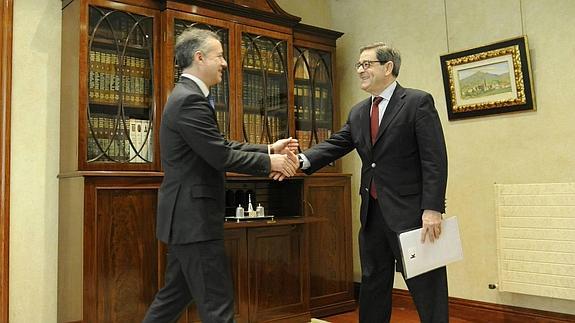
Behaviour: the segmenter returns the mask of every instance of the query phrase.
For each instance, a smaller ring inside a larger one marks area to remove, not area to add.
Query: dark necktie
[[[215,101],[214,97],[213,97],[210,92],[210,94],[208,94],[207,98],[211,107],[215,110]]]
[[[379,103],[384,99],[378,96],[374,98],[371,109],[371,116],[370,123],[371,135],[371,139],[372,145],[375,143],[379,129]],[[375,199],[377,199],[376,187],[373,178],[370,187],[370,195]]]
[[[371,118],[370,122],[371,136],[372,145],[374,144],[379,130],[379,104],[383,99],[384,98],[378,96],[374,98],[371,109]]]

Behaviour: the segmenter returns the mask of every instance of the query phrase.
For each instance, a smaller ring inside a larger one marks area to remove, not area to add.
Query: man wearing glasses
[[[359,235],[359,241],[362,275],[359,305],[359,322],[370,323],[389,322],[391,317],[391,301],[395,270],[403,272],[397,233],[417,227],[423,227],[421,240],[426,243],[431,243],[441,235],[441,220],[445,205],[445,195],[447,179],[447,155],[441,123],[431,95],[419,90],[404,88],[396,82],[401,62],[400,54],[397,50],[382,43],[377,43],[360,49],[359,61],[355,65],[360,81],[360,88],[372,95],[353,107],[344,126],[327,140],[298,155],[301,169],[310,174],[355,149],[362,160],[360,193],[362,200],[360,214],[361,229]],[[412,296],[422,322],[448,322],[448,296],[446,268],[442,268],[405,280]]]

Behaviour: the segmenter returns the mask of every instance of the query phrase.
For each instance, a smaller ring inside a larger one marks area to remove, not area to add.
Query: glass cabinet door
[[[288,92],[287,41],[243,31],[241,40],[242,92],[243,121],[242,126],[243,131],[242,136],[244,141],[252,143],[272,143],[279,139],[288,137],[289,128],[288,123]]]
[[[331,73],[331,56],[329,52],[295,46],[294,49],[294,113],[296,137],[299,141],[300,147],[303,150],[307,149],[316,144],[321,142],[330,137],[333,130],[333,87]]]
[[[155,111],[153,75],[154,68],[153,31],[154,18],[112,9],[89,6],[88,67],[87,136],[86,159],[88,163],[152,163],[154,154],[153,149],[154,117]]]
[[[229,65],[227,70],[225,69],[222,76],[222,82],[210,88],[210,94],[215,98],[215,107],[219,130],[228,139],[230,139],[230,119],[229,78]],[[224,51],[224,57],[228,63],[228,65],[232,63],[229,60],[229,54],[230,34],[229,29],[226,28],[199,22],[194,22],[176,18],[174,21],[174,44],[180,34],[188,28],[197,28],[210,30],[217,34],[221,39],[222,46]],[[182,70],[177,64],[174,57],[174,72],[173,70],[174,83],[177,82],[182,72]]]

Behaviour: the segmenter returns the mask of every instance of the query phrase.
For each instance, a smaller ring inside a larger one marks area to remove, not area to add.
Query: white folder
[[[463,259],[463,254],[459,232],[457,218],[454,216],[443,220],[441,226],[441,234],[432,244],[427,238],[424,244],[421,241],[421,228],[404,232],[399,234],[399,241],[405,276],[406,279],[410,278],[443,266],[456,261]]]

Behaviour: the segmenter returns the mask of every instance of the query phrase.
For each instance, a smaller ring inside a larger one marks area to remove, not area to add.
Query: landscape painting
[[[441,56],[441,61],[449,120],[490,114],[535,109],[531,80],[526,38],[522,37],[464,51]]]
[[[511,78],[508,61],[497,63],[495,63],[483,66],[458,71],[458,76],[460,87],[460,94],[463,99],[481,98],[500,93],[512,92],[511,85]]]

